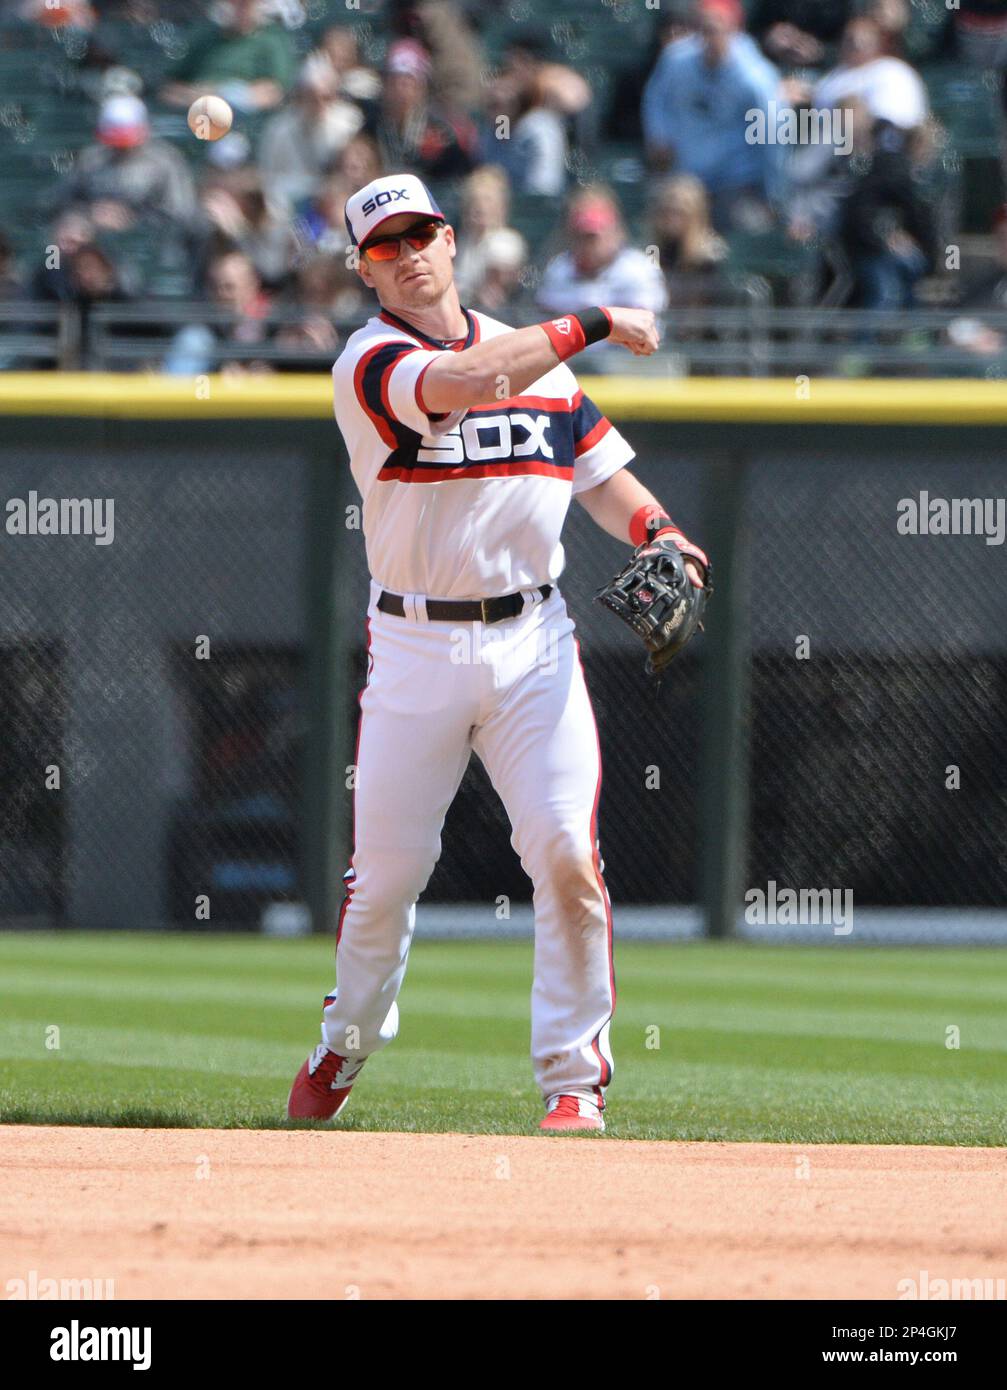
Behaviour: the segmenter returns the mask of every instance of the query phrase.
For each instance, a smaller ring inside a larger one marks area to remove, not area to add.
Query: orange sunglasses
[[[437,222],[429,221],[417,224],[398,234],[377,238],[362,248],[362,253],[372,260],[378,262],[387,262],[398,258],[403,240],[410,248],[418,250],[430,245],[436,237],[441,225]]]

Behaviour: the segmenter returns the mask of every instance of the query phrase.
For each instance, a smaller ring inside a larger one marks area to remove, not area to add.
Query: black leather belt
[[[524,609],[524,597],[521,592],[488,599],[464,601],[426,600],[426,612],[429,620],[440,621],[480,621],[484,623],[493,623],[517,616]],[[406,616],[403,597],[383,590],[377,604],[380,611],[397,616]],[[547,599],[552,591],[552,586],[547,584],[535,590],[543,600]]]

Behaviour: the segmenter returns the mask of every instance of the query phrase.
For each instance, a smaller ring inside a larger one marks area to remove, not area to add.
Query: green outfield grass
[[[1007,952],[992,950],[759,947],[736,944],[626,945],[617,948],[619,1002],[612,1034],[617,1070],[609,1095],[609,1133],[622,1138],[1007,1145]],[[289,1082],[318,1035],[321,999],[332,983],[332,941],[185,935],[0,934],[0,1121],[169,1126],[280,1127]],[[542,1112],[528,1057],[531,946],[521,943],[418,943],[401,997],[402,1023],[398,1040],[366,1066],[339,1127],[374,1130],[518,1133],[532,1130]],[[59,1028],[59,1050],[45,1047],[49,1027]],[[946,1047],[947,1029],[960,1029],[960,1048]]]

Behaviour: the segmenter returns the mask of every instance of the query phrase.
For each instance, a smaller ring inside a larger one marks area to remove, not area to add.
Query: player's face
[[[449,225],[440,225],[436,236],[426,247],[412,248],[404,241],[400,242],[398,255],[394,260],[378,262],[370,260],[365,253],[361,253],[358,266],[359,273],[366,284],[375,290],[382,305],[393,310],[397,307],[419,309],[437,303],[453,283],[452,261],[456,253],[453,230]],[[422,221],[415,213],[397,215],[381,225],[380,236],[394,235]]]

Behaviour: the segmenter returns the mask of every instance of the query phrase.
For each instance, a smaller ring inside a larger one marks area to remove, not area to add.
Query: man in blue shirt
[[[690,173],[702,180],[711,198],[713,218],[719,230],[727,231],[740,224],[755,229],[750,210],[765,206],[778,191],[781,147],[774,142],[751,142],[745,136],[753,127],[752,113],[759,110],[767,114],[760,127],[765,132],[773,122],[779,75],[749,35],[739,31],[744,20],[740,0],[698,0],[696,33],[670,43],[663,51],[647,83],[642,101],[642,120],[649,161],[655,169]]]

